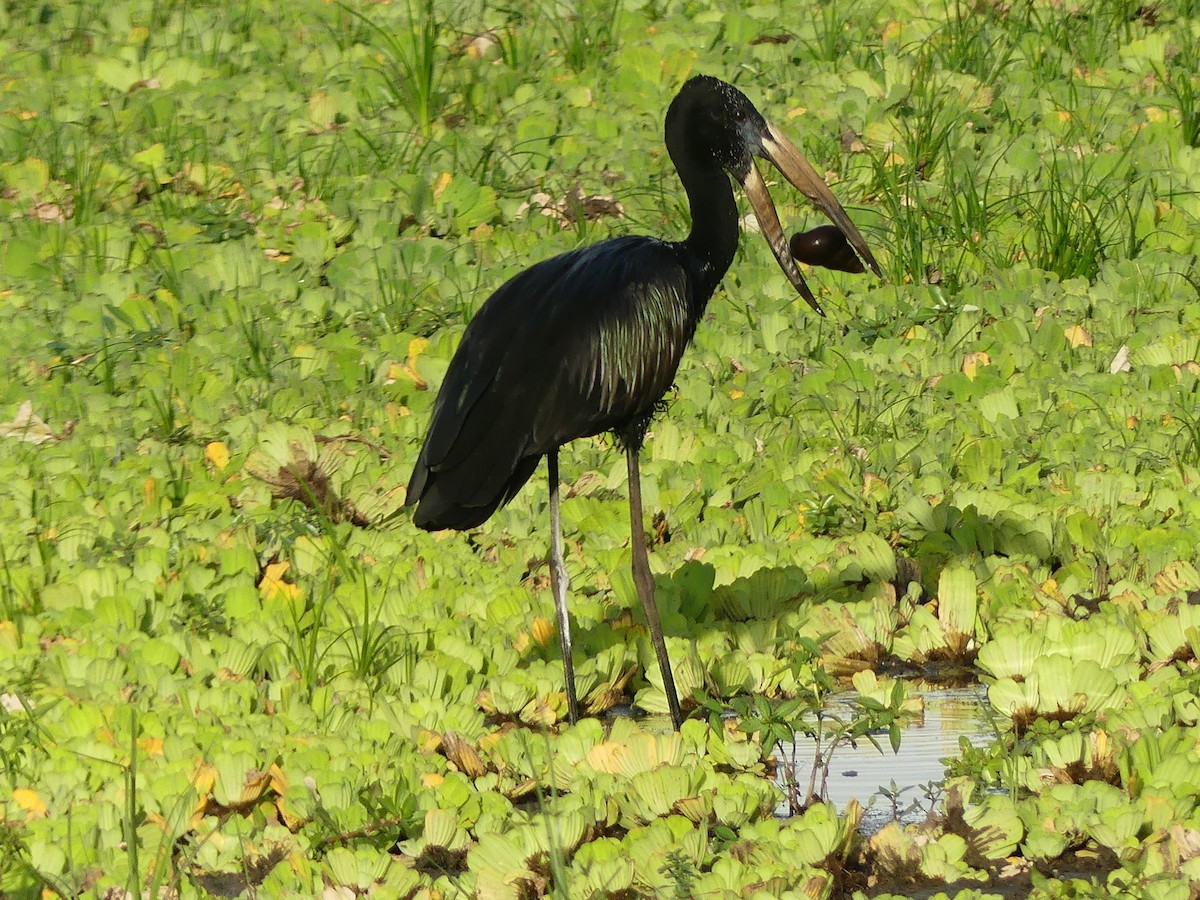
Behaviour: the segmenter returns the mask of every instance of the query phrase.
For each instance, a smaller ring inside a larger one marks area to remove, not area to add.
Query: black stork
[[[551,547],[550,571],[561,643],[570,722],[579,719],[566,597],[568,581],[562,555],[558,460],[558,447],[572,440],[611,431],[626,451],[631,523],[632,572],[661,672],[673,724],[678,730],[682,716],[655,599],[643,521],[638,458],[650,420],[673,381],[682,356],[713,293],[733,260],[739,237],[739,215],[729,176],[746,190],[761,230],[786,276],[814,310],[824,314],[791,257],[775,208],[753,157],[766,159],[833,221],[842,236],[877,274],[881,272],[866,243],[832,192],[791,141],[764,118],[741,91],[711,76],[696,76],[683,85],[665,115],[665,143],[691,205],[691,231],[683,241],[672,242],[644,236],[617,237],[555,256],[525,269],[494,291],[472,319],[448,368],[407,490],[406,505],[416,505],[414,524],[428,530],[467,529],[480,525],[520,490],[545,456],[550,489]],[[808,261],[822,262],[822,252],[813,252]]]

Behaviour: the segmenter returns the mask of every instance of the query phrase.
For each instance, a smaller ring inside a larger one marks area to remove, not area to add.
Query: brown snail
[[[810,265],[854,273],[861,273],[865,271],[864,265],[839,229],[830,225],[823,225],[804,232],[799,232],[792,235],[789,245],[794,260]]]

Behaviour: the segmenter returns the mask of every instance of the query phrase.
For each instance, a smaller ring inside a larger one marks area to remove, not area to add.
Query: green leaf
[[[951,565],[944,568],[939,578],[938,593],[939,602],[938,609],[938,619],[947,634],[974,635],[978,607],[977,581],[973,569]]]

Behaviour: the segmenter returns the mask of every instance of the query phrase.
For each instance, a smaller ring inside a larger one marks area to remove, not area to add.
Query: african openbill
[[[551,521],[551,579],[561,640],[570,721],[578,719],[566,596],[568,581],[562,555],[557,448],[572,440],[611,431],[627,452],[633,576],[649,627],[675,729],[683,719],[656,605],[645,540],[638,458],[650,419],[675,377],[681,359],[710,298],[733,260],[739,237],[738,211],[729,175],[746,190],[761,229],[786,276],[815,311],[823,313],[791,257],[773,204],[753,157],[768,160],[837,225],[837,229],[877,274],[881,272],[865,241],[828,187],[791,141],[766,120],[739,90],[713,77],[696,76],[683,86],[665,114],[665,143],[690,202],[691,231],[683,241],[673,242],[642,236],[617,237],[544,260],[514,276],[487,299],[467,327],[437,397],[429,430],[409,483],[406,504],[416,506],[413,522],[423,529],[467,529],[480,525],[526,483],[543,457],[547,458]]]

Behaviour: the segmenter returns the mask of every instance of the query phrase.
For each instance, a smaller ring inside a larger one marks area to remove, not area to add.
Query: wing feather
[[[410,481],[407,503],[419,505],[414,520],[423,527],[470,527],[483,521],[525,483],[542,455],[572,439],[605,432],[651,412],[670,385],[697,319],[690,276],[675,245],[644,237],[617,238],[558,256],[524,270],[496,291],[471,321],[443,381],[427,436]]]

